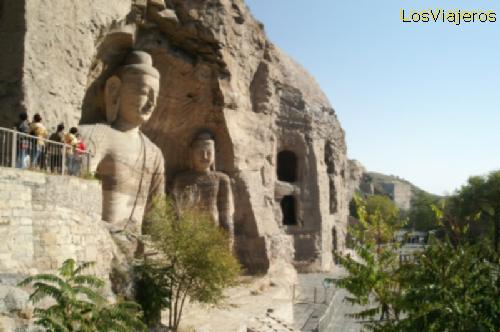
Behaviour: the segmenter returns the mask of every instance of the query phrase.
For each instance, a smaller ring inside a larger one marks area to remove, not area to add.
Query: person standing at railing
[[[71,127],[69,133],[65,134],[66,154],[66,164],[68,172],[68,174],[73,175],[74,170],[75,158],[75,151],[76,147],[78,140],[77,142],[76,134],[78,133],[78,129],[75,127]]]
[[[38,167],[44,170],[46,166],[45,159],[45,139],[49,136],[45,127],[42,123],[42,118],[38,113],[33,116],[33,121],[30,126],[30,134],[36,136],[37,138],[33,148],[32,155],[32,162],[31,167]]]
[[[52,173],[56,172],[61,173],[62,171],[62,163],[63,151],[64,147],[59,145],[55,145],[49,148],[49,157],[50,169]],[[59,123],[57,127],[56,131],[50,135],[49,140],[59,143],[64,143],[65,135],[64,130],[65,128],[63,123]]]
[[[29,138],[23,135],[17,135],[16,168],[27,168],[29,159],[28,154],[29,156]],[[30,124],[28,120],[28,115],[25,111],[19,114],[20,122],[14,127],[17,131],[23,134],[29,134]]]
[[[77,176],[81,175],[81,168],[83,159],[85,155],[86,150],[86,146],[83,140],[83,139],[79,133],[76,133],[77,144],[76,144],[74,156],[72,175],[77,175]]]

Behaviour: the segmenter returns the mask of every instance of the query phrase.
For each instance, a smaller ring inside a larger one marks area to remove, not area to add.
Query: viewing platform
[[[16,130],[0,127],[0,167],[27,169],[51,174],[87,177],[90,173],[90,164],[92,156],[89,151],[80,149],[73,145],[58,142],[48,139],[23,133]]]

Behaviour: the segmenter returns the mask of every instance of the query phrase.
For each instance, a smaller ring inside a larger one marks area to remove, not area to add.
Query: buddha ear
[[[108,124],[112,124],[115,121],[117,117],[120,104],[120,94],[121,80],[118,76],[114,75],[115,76],[110,77],[106,82],[104,94],[105,100],[106,116]]]

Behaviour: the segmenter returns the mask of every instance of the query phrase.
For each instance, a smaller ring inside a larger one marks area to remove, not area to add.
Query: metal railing
[[[80,176],[85,176],[90,173],[90,164],[91,156],[89,152],[78,149],[74,146],[19,132],[15,130],[0,127],[0,167],[6,167],[35,170],[53,174]]]

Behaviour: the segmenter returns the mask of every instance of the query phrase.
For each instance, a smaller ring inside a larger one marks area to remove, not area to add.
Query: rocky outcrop
[[[47,0],[24,1],[2,1],[3,7],[0,23],[0,30],[2,49],[0,60],[1,67],[0,74],[0,126],[12,127],[19,111],[26,110],[32,115],[37,112],[41,114],[45,123],[52,127],[63,121],[67,127],[76,125],[81,117],[81,107],[89,82],[89,75],[92,71],[93,60],[98,52],[100,43],[103,37],[116,21],[121,20],[131,12],[131,0],[97,0],[75,1]]]
[[[365,167],[358,161],[351,158],[348,162],[348,173],[347,190],[348,194],[347,197],[349,202],[357,190],[362,190],[363,176],[365,175],[366,171]]]
[[[408,211],[411,207],[413,198],[418,194],[423,193],[427,195],[431,195],[410,182],[398,176],[392,175],[388,175],[380,173],[367,171],[363,165],[358,160],[349,160],[349,172],[347,188],[348,188],[348,200],[352,198],[353,194],[357,192],[363,196],[378,195],[386,196],[390,198],[400,210]]]
[[[216,134],[217,148],[217,168],[230,175],[234,182],[236,243],[240,257],[248,269],[254,271],[266,271],[276,261],[282,259],[291,261],[300,269],[328,269],[332,261],[331,254],[334,233],[338,232],[338,239],[342,239],[347,211],[344,185],[346,164],[344,134],[327,99],[311,76],[301,67],[268,41],[260,24],[252,16],[242,1],[171,1],[165,6],[151,1],[146,12],[146,21],[154,26],[141,30],[136,44],[151,52],[163,77],[160,107],[144,130],[165,153],[167,180],[186,167],[189,139],[199,128],[207,128]]]
[[[202,128],[209,129],[216,137],[216,169],[230,175],[234,193],[236,246],[239,257],[249,272],[272,272],[281,266],[292,263],[298,270],[328,270],[332,264],[332,249],[342,250],[348,206],[346,145],[343,131],[329,102],[315,81],[307,72],[267,39],[262,25],[253,18],[242,0],[187,1],[183,0],[112,0],[108,1],[88,0],[73,2],[59,0],[25,1],[18,8],[24,21],[14,23],[25,27],[19,34],[23,59],[11,82],[22,82],[22,88],[14,101],[32,113],[40,112],[50,127],[63,120],[70,126],[80,118],[81,124],[104,120],[102,93],[104,81],[120,63],[131,48],[146,50],[152,55],[154,64],[161,74],[161,88],[157,110],[142,130],[164,153],[168,191],[175,175],[187,168],[188,146],[194,134]],[[7,109],[2,125],[15,118],[18,108]]]

